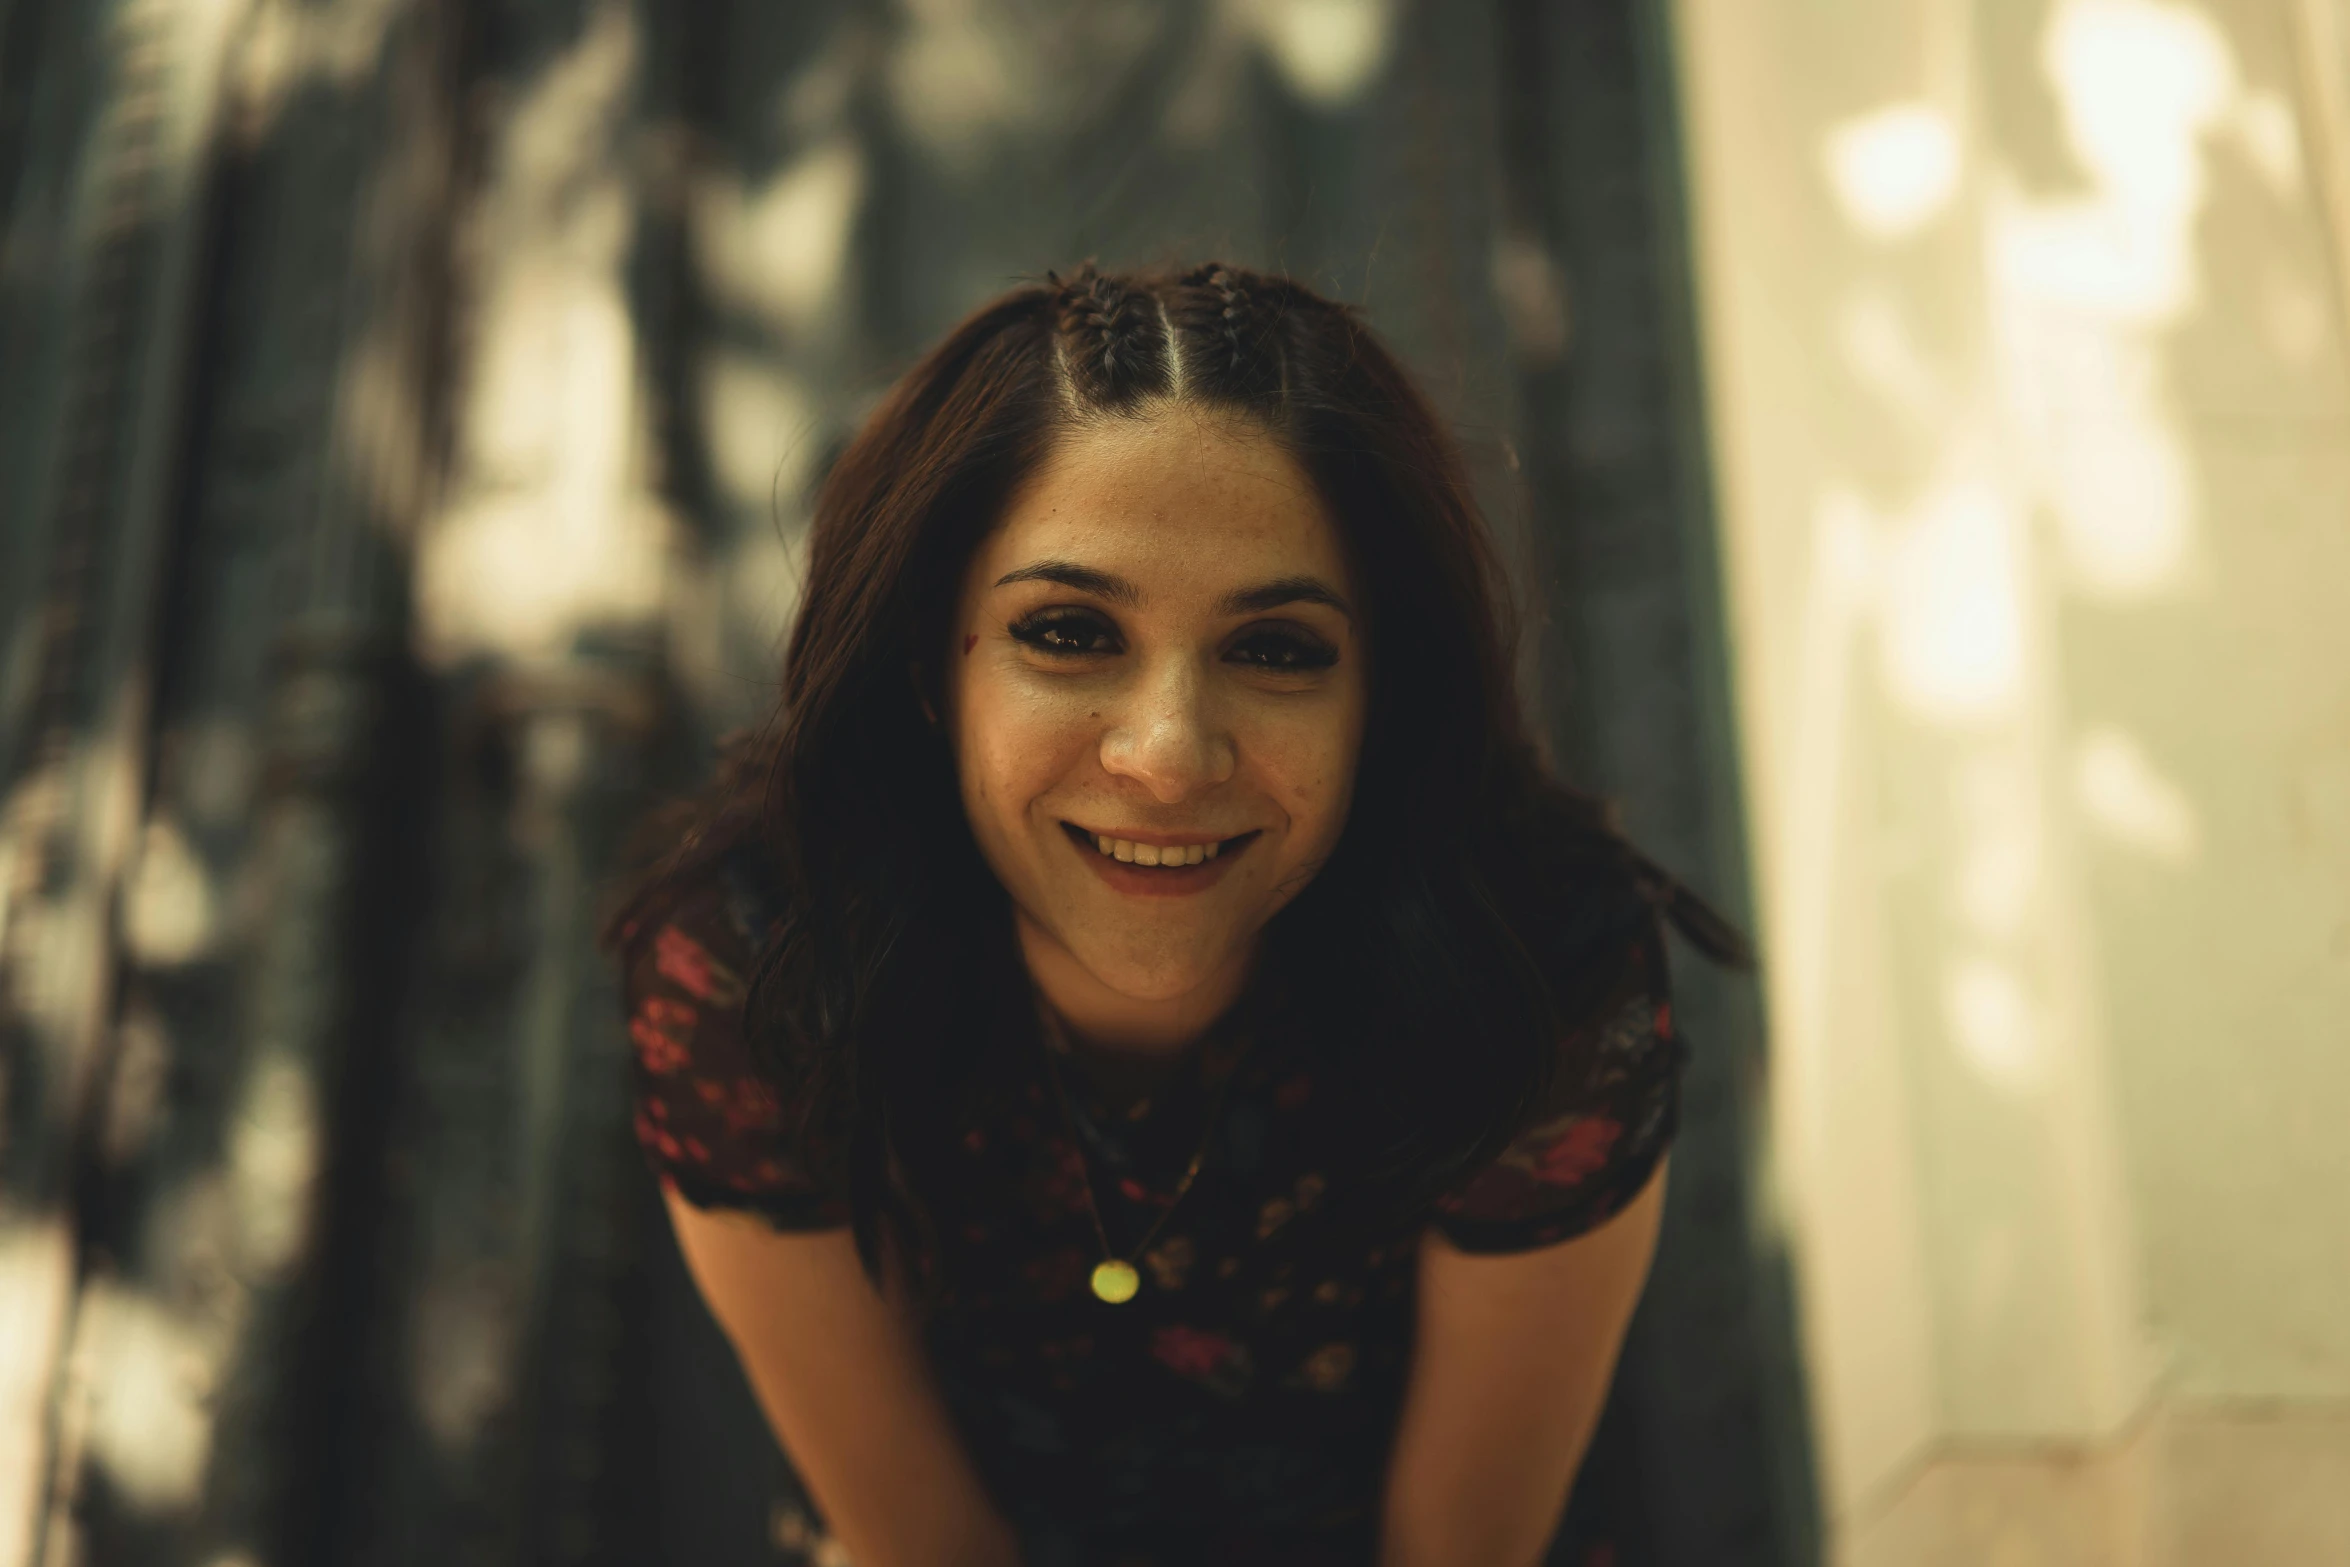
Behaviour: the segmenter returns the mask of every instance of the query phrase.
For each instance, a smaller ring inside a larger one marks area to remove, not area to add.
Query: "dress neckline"
[[[1034,996],[1040,1046],[1065,1066],[1068,1085],[1097,1124],[1118,1124],[1160,1119],[1163,1108],[1211,1093],[1237,1070],[1252,1048],[1257,1009],[1250,993],[1246,993],[1196,1040],[1165,1056],[1143,1056],[1077,1043],[1040,993]]]

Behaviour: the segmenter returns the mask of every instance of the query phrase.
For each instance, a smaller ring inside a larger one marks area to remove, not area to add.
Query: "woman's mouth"
[[[1262,834],[1260,829],[1226,838],[1177,843],[1152,843],[1095,831],[1064,821],[1063,830],[1116,888],[1139,892],[1190,890],[1206,885],[1236,856]]]

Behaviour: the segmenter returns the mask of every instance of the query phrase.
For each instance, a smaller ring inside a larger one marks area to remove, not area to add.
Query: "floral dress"
[[[1643,1188],[1674,1134],[1683,1051],[1671,1025],[1653,917],[1627,944],[1623,979],[1576,1044],[1597,1064],[1568,1101],[1546,1105],[1500,1157],[1413,1222],[1371,1221],[1337,1201],[1314,1155],[1316,1116],[1331,1097],[1275,1007],[1213,1034],[1149,1095],[1107,1095],[1069,1058],[1055,1073],[1035,1020],[975,1020],[971,1048],[991,1054],[959,1125],[958,1178],[932,1205],[948,1288],[926,1323],[927,1354],[970,1458],[1022,1539],[1027,1567],[1172,1567],[1189,1562],[1365,1565],[1374,1559],[1381,1480],[1401,1405],[1412,1332],[1416,1244],[1425,1224],[1469,1252],[1511,1253],[1565,1241],[1605,1221]],[[813,1182],[783,1135],[777,1099],[743,1039],[744,982],[773,915],[756,865],[741,857],[724,863],[656,930],[632,942],[625,992],[637,1068],[637,1135],[659,1180],[697,1207],[746,1210],[787,1232],[846,1226],[846,1195]],[[1143,1288],[1129,1303],[1104,1304],[1087,1287],[1101,1252],[1087,1204],[1087,1181],[1110,1243],[1122,1257],[1159,1223],[1138,1263]],[[842,1560],[813,1514],[781,1531],[813,1564]],[[1204,1137],[1205,1152],[1190,1191],[1168,1207]]]

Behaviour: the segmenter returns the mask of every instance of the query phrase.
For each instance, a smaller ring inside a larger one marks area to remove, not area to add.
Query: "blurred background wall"
[[[2350,631],[2350,447],[2350,5],[2343,0],[252,0],[0,0],[0,1563],[805,1562],[808,1513],[679,1266],[626,1134],[619,1019],[590,935],[621,830],[646,801],[693,786],[719,733],[767,711],[814,484],[873,399],[925,344],[988,294],[1051,267],[1223,258],[1287,270],[1366,308],[1457,422],[1531,619],[1528,676],[1561,764],[1621,801],[1635,835],[1761,934],[1761,988],[1680,964],[1681,1011],[1698,1046],[1658,1267],[1554,1562],[2328,1564],[2350,1559],[2350,1030]]]
[[[2350,576],[2350,274],[2350,11],[2332,0],[1902,0],[1865,6],[1693,0],[1678,5],[1712,422],[1773,1041],[1769,1208],[1795,1242],[1825,1505],[1857,1562],[2311,1562],[2350,1555],[2350,901],[2350,635],[2337,601]]]

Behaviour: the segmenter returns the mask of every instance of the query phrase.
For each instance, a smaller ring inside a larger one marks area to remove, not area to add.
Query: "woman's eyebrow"
[[[1048,581],[1129,607],[1139,604],[1142,595],[1135,585],[1115,575],[1068,561],[1047,560],[1018,568],[999,578],[994,586],[1001,587],[1027,581]]]
[[[1256,614],[1291,603],[1317,603],[1330,607],[1352,621],[1354,612],[1343,596],[1320,578],[1302,574],[1283,577],[1226,594],[1217,604],[1218,613],[1230,616]],[[994,586],[1001,587],[1029,581],[1048,581],[1131,608],[1142,600],[1141,590],[1127,579],[1070,561],[1047,560],[1020,567],[999,578]]]
[[[1321,579],[1308,575],[1293,575],[1227,594],[1219,604],[1219,611],[1227,616],[1259,613],[1291,603],[1314,603],[1329,606],[1352,622],[1354,613],[1343,596]]]

